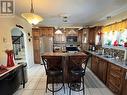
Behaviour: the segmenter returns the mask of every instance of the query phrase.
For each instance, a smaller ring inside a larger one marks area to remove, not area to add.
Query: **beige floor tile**
[[[107,88],[99,88],[100,92],[104,95],[115,95]]]
[[[39,81],[39,82],[36,88],[34,89],[41,90],[43,89],[43,91],[46,87],[46,82],[44,81]]]
[[[27,87],[24,89],[29,89],[30,90],[31,89],[32,90],[36,88],[38,84],[38,81],[34,82],[35,81],[31,81]]]
[[[33,95],[34,91],[35,90],[24,90],[22,94],[20,95]]]
[[[89,88],[90,94],[93,95],[103,95],[99,90],[98,88]]]
[[[45,95],[45,91],[43,90],[34,90],[34,91],[33,95]]]

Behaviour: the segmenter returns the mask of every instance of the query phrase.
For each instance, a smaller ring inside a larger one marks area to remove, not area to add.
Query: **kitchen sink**
[[[96,55],[102,55],[102,53],[96,53]]]
[[[110,55],[105,55],[102,57],[109,58],[114,58]]]

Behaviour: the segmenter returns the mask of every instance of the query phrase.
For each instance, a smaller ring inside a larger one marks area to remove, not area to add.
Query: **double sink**
[[[111,55],[107,55],[100,53],[96,53],[96,55],[99,55],[104,57],[105,58],[113,58],[113,56]]]
[[[105,54],[107,55],[100,53],[94,53],[100,57],[110,61],[113,63],[122,64],[120,65],[127,66],[127,61],[120,60],[118,57],[114,57],[111,55],[109,55]]]

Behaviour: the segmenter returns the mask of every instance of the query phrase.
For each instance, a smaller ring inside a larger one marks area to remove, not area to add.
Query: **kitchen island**
[[[63,68],[64,76],[64,81],[67,82],[68,82],[68,78],[69,74],[68,69],[69,71],[69,56],[86,56],[86,54],[82,52],[68,53],[69,52],[64,53],[60,52],[49,52],[41,54],[41,56],[61,56],[62,58],[62,66],[61,67]]]

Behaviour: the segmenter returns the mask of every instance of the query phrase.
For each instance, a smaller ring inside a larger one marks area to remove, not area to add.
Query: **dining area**
[[[63,89],[64,91],[64,93],[69,93],[67,94],[72,95],[71,91],[77,92],[81,92],[81,90],[83,94],[81,95],[85,95],[85,87],[84,78],[86,70],[87,65],[90,55],[86,54],[83,52],[68,53],[68,52],[63,53],[61,52],[48,52],[41,54],[42,61],[44,66],[47,78],[46,81],[46,85],[45,89],[47,93],[47,90],[51,92],[53,94],[51,95],[55,95],[56,91],[58,94],[60,90]],[[69,89],[70,90],[66,91],[66,87]],[[65,84],[66,86],[65,88]]]

